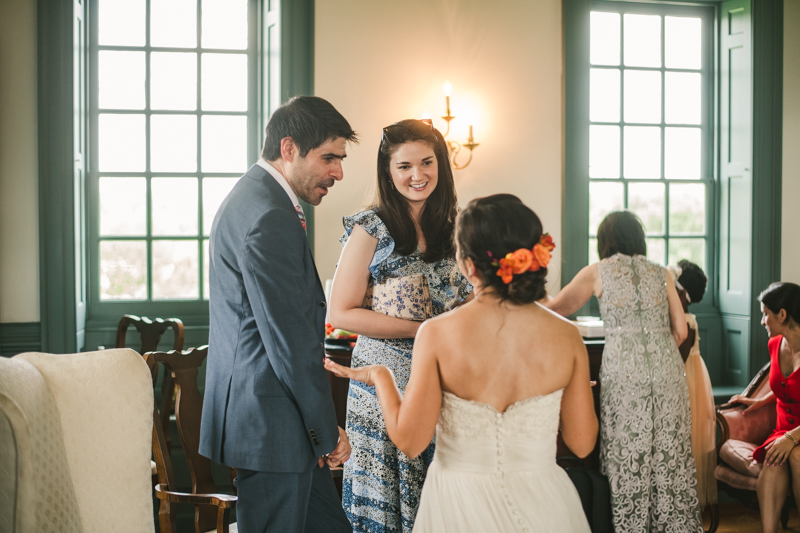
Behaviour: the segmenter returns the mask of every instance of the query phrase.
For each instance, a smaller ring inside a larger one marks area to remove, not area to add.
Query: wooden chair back
[[[184,343],[184,327],[182,321],[177,318],[169,318],[165,319],[159,318],[152,320],[147,317],[126,314],[119,321],[117,330],[116,343],[116,348],[126,348],[127,329],[133,325],[140,336],[141,346],[138,350],[140,354],[157,351],[159,342],[166,331],[172,329],[174,336],[172,349],[179,351],[183,349]],[[169,373],[165,372],[161,386],[162,398],[160,411],[162,428],[167,442],[167,449],[171,451],[171,433],[169,428],[170,416],[172,412],[172,403],[175,392],[175,386]],[[157,367],[153,371],[153,381],[155,385],[158,376]]]
[[[161,501],[159,512],[160,532],[165,533],[176,531],[175,512],[176,503],[195,503],[195,531],[201,533],[220,527],[219,531],[227,531],[227,518],[229,510],[235,505],[236,496],[217,494],[217,487],[212,476],[211,461],[198,453],[203,399],[197,384],[199,370],[208,353],[208,346],[183,351],[151,352],[145,353],[145,359],[153,374],[159,365],[164,365],[167,374],[171,375],[176,387],[175,412],[178,432],[188,465],[192,483],[192,494],[178,494],[168,445],[163,430],[157,408],[154,404],[153,453],[157,467],[159,483],[156,487],[156,494]]]

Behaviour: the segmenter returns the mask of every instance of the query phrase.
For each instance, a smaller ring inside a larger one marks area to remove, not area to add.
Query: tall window
[[[590,21],[589,124],[589,264],[597,261],[597,229],[604,216],[613,210],[628,209],[638,214],[646,227],[648,258],[662,265],[686,258],[706,269],[712,256],[712,223],[714,173],[713,142],[713,105],[711,21],[706,12],[684,7],[626,4],[601,2],[594,5]]]
[[[255,2],[246,0],[96,0],[90,7],[90,90],[89,105],[91,162],[88,175],[90,300],[97,305],[120,300],[146,303],[164,301],[201,302],[208,297],[208,236],[217,208],[258,152],[258,116]]]

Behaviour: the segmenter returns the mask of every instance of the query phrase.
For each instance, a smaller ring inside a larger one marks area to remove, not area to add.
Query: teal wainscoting
[[[29,323],[0,323],[0,356],[10,357],[24,352],[35,351],[41,351],[41,322],[31,322]]]

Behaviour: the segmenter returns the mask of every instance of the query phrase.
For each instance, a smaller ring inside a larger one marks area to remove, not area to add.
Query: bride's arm
[[[330,296],[330,322],[334,327],[343,329],[374,338],[414,338],[421,323],[393,317],[362,308],[370,274],[369,267],[376,250],[378,241],[367,233],[361,226],[356,225],[353,230],[342,252],[334,278]]]
[[[375,386],[383,414],[388,435],[397,448],[411,458],[415,458],[427,448],[433,438],[442,403],[442,392],[434,343],[436,336],[427,323],[418,331],[413,353],[411,375],[403,397],[397,387],[391,370],[384,366],[375,365],[352,369],[338,365],[329,359],[325,359],[325,367],[339,376],[360,381]]]

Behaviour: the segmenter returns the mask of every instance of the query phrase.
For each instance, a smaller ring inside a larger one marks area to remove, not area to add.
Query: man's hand
[[[345,430],[339,427],[339,440],[335,449],[329,454],[318,459],[318,463],[321,468],[325,462],[330,467],[335,467],[340,465],[347,461],[351,454],[351,447]]]

